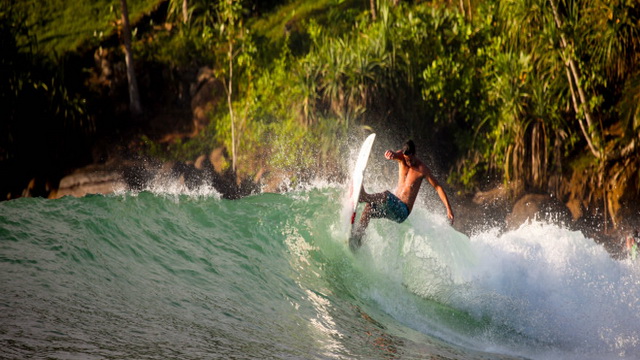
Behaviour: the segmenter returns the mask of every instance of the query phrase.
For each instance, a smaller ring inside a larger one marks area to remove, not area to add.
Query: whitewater
[[[640,359],[640,263],[614,259],[590,238],[557,224],[534,221],[515,230],[479,229],[472,234],[462,234],[448,224],[442,205],[425,195],[433,190],[423,185],[422,196],[406,222],[399,224],[385,220],[373,220],[361,248],[353,254],[348,248],[344,200],[346,185],[319,182],[280,194],[262,193],[236,200],[222,199],[213,187],[190,191],[165,185],[143,191],[60,199],[23,198],[0,203],[0,357],[7,359],[41,358],[54,359],[378,359]]]

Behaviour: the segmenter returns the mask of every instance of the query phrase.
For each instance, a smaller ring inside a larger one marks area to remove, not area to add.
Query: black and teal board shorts
[[[392,220],[396,222],[401,223],[405,221],[409,215],[409,211],[408,206],[392,193],[388,191],[385,191],[386,196],[386,200],[381,203],[371,203],[371,216],[375,218],[386,218]]]

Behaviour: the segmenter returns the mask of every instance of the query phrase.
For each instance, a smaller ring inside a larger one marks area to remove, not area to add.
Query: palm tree
[[[585,0],[583,8],[578,12],[572,2],[565,0],[568,14],[574,18],[572,25],[583,40],[576,50],[581,57],[590,59],[587,68],[594,73],[588,80],[591,89],[603,89],[616,101],[615,105],[602,100],[602,108],[605,109],[613,105],[616,111],[612,117],[610,112],[602,112],[601,126],[607,134],[606,142],[602,146],[606,149],[598,173],[598,180],[602,189],[602,196],[605,210],[615,226],[618,226],[618,216],[625,206],[621,202],[626,193],[637,193],[640,189],[640,180],[637,175],[640,168],[640,157],[637,150],[640,139],[640,122],[638,118],[638,101],[640,97],[640,36],[640,10],[635,1],[613,1],[607,2],[592,0]]]
[[[556,4],[556,0],[549,0],[553,14],[554,21],[559,32],[560,43],[561,51],[565,54],[566,76],[570,87],[572,104],[577,115],[583,112],[586,125],[581,116],[578,117],[580,128],[589,147],[593,155],[597,158],[603,158],[605,155],[602,148],[601,137],[598,131],[589,106],[590,103],[582,84],[582,78],[576,60],[570,51],[574,46],[573,42],[568,39],[564,32],[562,19]]]
[[[562,142],[552,141],[552,136],[563,137],[567,132],[563,118],[565,104],[569,102],[567,95],[568,86],[561,76],[564,67],[560,53],[554,45],[554,37],[557,33],[546,0],[501,1],[491,15],[499,25],[493,31],[489,46],[485,47],[486,57],[484,68],[489,107],[484,113],[485,118],[477,127],[477,134],[485,134],[486,138],[477,144],[492,148],[483,152],[489,161],[489,167],[502,170],[506,182],[510,183],[516,195],[527,186],[546,191],[551,170],[560,171],[561,167],[551,164],[549,154]]]
[[[501,36],[506,36],[505,49],[524,52],[531,55],[533,67],[529,78],[535,78],[526,100],[527,114],[535,114],[535,103],[545,103],[535,99],[545,98],[550,108],[567,119],[573,119],[594,160],[590,166],[585,170],[590,181],[584,182],[585,192],[591,199],[599,198],[608,216],[616,223],[616,215],[625,182],[629,179],[628,172],[619,167],[620,162],[626,164],[624,169],[638,169],[637,156],[631,161],[638,127],[630,126],[629,119],[636,117],[635,94],[639,89],[633,85],[640,72],[635,70],[640,62],[640,30],[637,25],[640,20],[640,13],[634,3],[625,1],[607,2],[596,0],[525,0],[501,2],[498,17],[502,25]],[[546,112],[545,116],[537,116],[548,133],[564,136],[573,132],[571,126],[549,117],[554,112]],[[607,128],[620,123],[618,118],[613,118],[608,110],[616,101],[616,96],[623,100],[615,107],[622,116],[622,136],[617,135],[618,131]],[[563,103],[570,104],[570,111],[564,110]],[[549,94],[544,97],[543,89]],[[603,96],[606,91],[608,99]]]

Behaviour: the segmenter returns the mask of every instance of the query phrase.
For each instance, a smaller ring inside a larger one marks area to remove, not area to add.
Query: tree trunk
[[[577,116],[581,105],[587,124],[586,128],[580,119],[578,119],[582,131],[591,151],[596,158],[602,158],[604,155],[600,148],[599,137],[590,133],[594,130],[592,117],[584,91],[580,83],[580,78],[576,64],[572,57],[569,54],[565,63],[567,76],[572,94],[572,100]],[[569,46],[562,29],[562,25],[555,1],[556,0],[549,0],[553,13],[556,26],[560,33],[560,39],[562,50],[566,51]]]
[[[375,3],[376,0],[370,0],[370,5],[372,20],[374,20],[375,21],[377,17]]]
[[[234,113],[232,103],[233,72],[233,42],[231,39],[229,42],[228,56],[229,66],[229,77],[227,85],[227,100],[229,109],[231,125],[232,141],[232,169],[235,174],[236,168],[236,160],[237,156],[236,149],[235,128],[235,124]]]
[[[183,19],[183,23],[186,24],[188,23],[188,0],[183,0],[182,3],[182,9]]]
[[[123,29],[123,34],[125,57],[127,71],[127,75],[129,87],[130,111],[133,116],[138,116],[142,114],[142,110],[134,66],[133,55],[131,44],[131,30],[130,28],[128,10],[126,0],[121,0],[121,6]]]

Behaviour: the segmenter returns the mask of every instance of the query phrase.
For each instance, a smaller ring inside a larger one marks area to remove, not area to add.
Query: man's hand
[[[394,152],[390,150],[387,150],[384,155],[386,159],[391,160],[397,159],[396,158],[397,154]]]
[[[449,220],[450,225],[453,226],[454,222],[454,216],[452,212],[452,211],[449,210],[447,214],[447,216]]]

